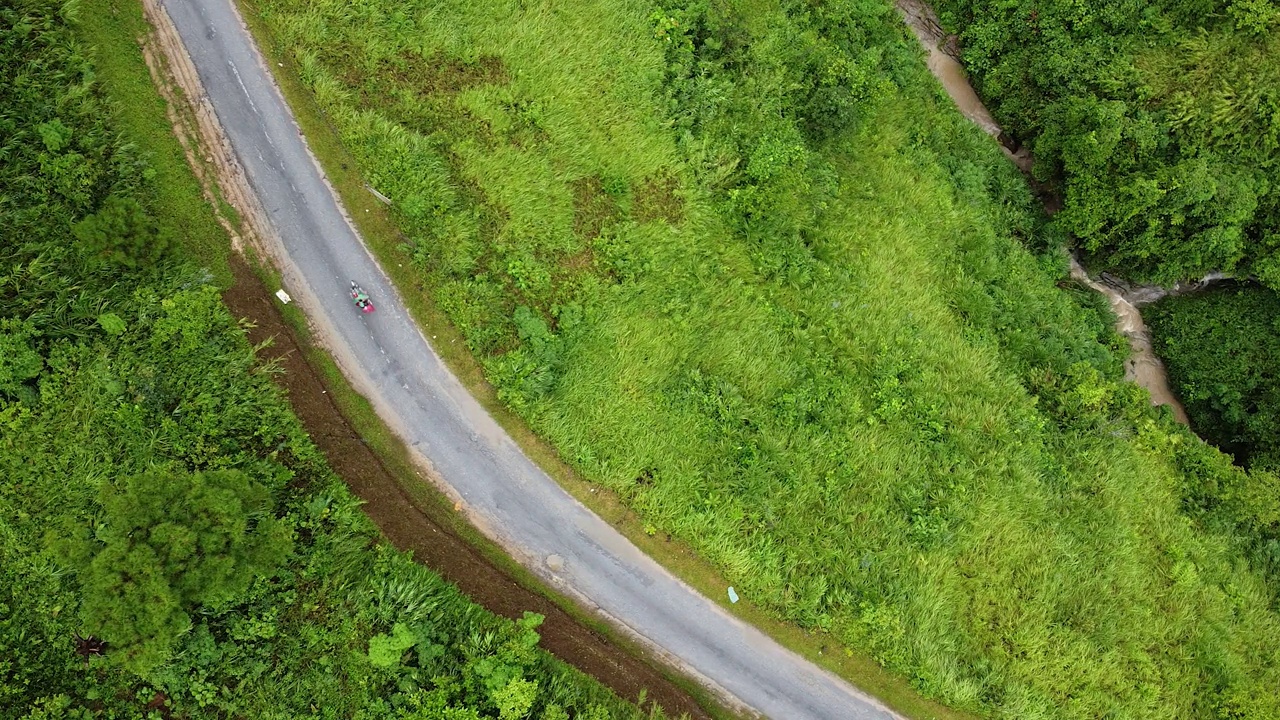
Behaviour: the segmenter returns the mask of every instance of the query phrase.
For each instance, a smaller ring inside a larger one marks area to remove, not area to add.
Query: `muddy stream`
[[[1164,365],[1153,350],[1149,332],[1143,321],[1139,307],[1171,294],[1192,292],[1223,277],[1215,274],[1200,281],[1167,289],[1150,286],[1135,286],[1107,276],[1097,279],[1090,277],[1073,252],[1070,257],[1070,273],[1072,278],[1105,296],[1117,318],[1116,330],[1130,341],[1131,355],[1125,366],[1125,378],[1149,390],[1153,404],[1169,406],[1179,422],[1188,423],[1185,411],[1169,385]],[[1002,131],[970,84],[959,60],[955,41],[941,26],[932,8],[920,0],[897,0],[897,7],[904,20],[926,51],[928,67],[961,112],[985,132],[1001,141],[1003,152],[1025,173],[1030,174],[1032,158],[1026,148],[1012,149]]]

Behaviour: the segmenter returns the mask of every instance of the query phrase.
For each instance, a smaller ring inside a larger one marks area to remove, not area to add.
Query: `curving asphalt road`
[[[205,93],[276,235],[274,252],[288,291],[296,298],[347,375],[378,408],[381,415],[420,456],[478,527],[552,586],[588,605],[740,708],[781,720],[862,720],[900,718],[874,699],[775,643],[759,631],[733,617],[665,570],[568,494],[532,462],[447,370],[407,313],[395,290],[357,236],[306,144],[231,0],[162,0],[202,81]],[[348,297],[349,279],[358,280],[376,301],[378,312],[365,316],[356,311]]]

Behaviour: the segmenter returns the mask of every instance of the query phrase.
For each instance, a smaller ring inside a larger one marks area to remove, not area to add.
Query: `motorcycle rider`
[[[351,283],[351,296],[360,309],[367,312],[371,304],[368,294],[353,280]]]

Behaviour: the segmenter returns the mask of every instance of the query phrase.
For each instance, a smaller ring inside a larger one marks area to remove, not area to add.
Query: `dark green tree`
[[[93,538],[82,537],[58,542],[55,547],[78,571],[83,591],[82,618],[89,631],[109,642],[113,659],[141,672],[165,661],[175,639],[191,625],[188,613],[197,606],[220,606],[243,594],[254,577],[272,574],[291,552],[292,542],[287,528],[274,519],[269,491],[240,471],[223,470],[192,474],[151,471],[103,488],[100,495],[101,513]]]
[[[1206,0],[1147,3],[1125,0],[1081,4],[1067,0],[936,0],[944,23],[959,32],[964,60],[981,95],[1005,130],[1028,146],[1035,156],[1035,175],[1061,193],[1064,204],[1054,223],[1089,253],[1089,266],[1166,284],[1216,271],[1255,276],[1270,287],[1280,287],[1280,243],[1275,232],[1280,216],[1280,100],[1280,34],[1273,31],[1280,18],[1275,0]]]
[[[131,198],[111,194],[98,211],[77,223],[73,228],[73,234],[80,243],[82,251],[91,258],[121,265],[128,268],[145,267],[155,263],[167,252],[169,244],[164,236],[159,233],[155,221],[148,215],[139,202]]]
[[[1233,286],[1195,296],[1170,298],[1144,312],[1154,333],[1155,347],[1169,369],[1170,377],[1198,434],[1234,456],[1242,466],[1280,471],[1280,371],[1280,294],[1269,289],[1251,286]]]

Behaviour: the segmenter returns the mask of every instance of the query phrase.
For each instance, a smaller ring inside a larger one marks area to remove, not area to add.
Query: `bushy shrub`
[[[1277,233],[1280,222],[1280,68],[1273,60],[1280,51],[1280,35],[1270,31],[1279,16],[1274,3],[1228,0],[1194,3],[1107,3],[1088,6],[1069,1],[992,3],[982,0],[943,0],[937,4],[945,23],[959,31],[964,61],[982,95],[1004,127],[1033,150],[1036,176],[1053,184],[1065,199],[1057,223],[1089,252],[1097,266],[1164,283],[1217,271],[1253,273],[1274,286],[1280,282]]]

